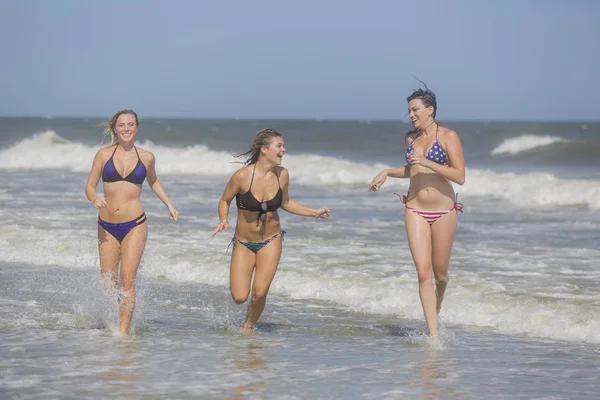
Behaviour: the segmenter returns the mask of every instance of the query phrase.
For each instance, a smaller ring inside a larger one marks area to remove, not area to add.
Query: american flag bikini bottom
[[[406,208],[417,214],[423,218],[431,225],[441,217],[445,215],[454,210],[463,213],[463,209],[464,205],[461,203],[455,202],[452,208],[448,210],[439,210],[435,211],[427,210],[420,210],[410,207],[406,206]],[[401,195],[397,193],[393,193],[399,197],[402,203],[406,205],[408,195]],[[458,198],[458,193],[456,196],[456,201]]]

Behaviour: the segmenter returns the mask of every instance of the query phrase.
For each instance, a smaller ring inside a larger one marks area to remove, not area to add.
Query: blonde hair
[[[245,158],[243,162],[244,165],[250,165],[255,164],[258,160],[260,153],[261,147],[269,146],[272,142],[274,138],[283,136],[280,133],[273,129],[263,129],[256,134],[248,151],[235,155],[235,157],[241,158]]]
[[[134,116],[136,121],[136,125],[139,126],[139,122],[137,114],[133,110],[125,109],[126,110],[121,110],[114,114],[111,119],[107,122],[102,123],[101,126],[104,126],[104,137],[102,141],[103,144],[106,137],[110,137],[110,142],[106,145],[102,147],[110,147],[117,144],[118,140],[115,131],[116,122],[121,115],[129,114]]]

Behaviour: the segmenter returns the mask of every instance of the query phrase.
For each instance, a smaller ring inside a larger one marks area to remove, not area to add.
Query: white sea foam
[[[561,179],[549,173],[530,172],[522,173],[502,173],[480,169],[467,169],[465,186],[455,188],[463,200],[468,196],[481,196],[507,200],[520,207],[557,206],[581,206],[600,210],[600,180]],[[84,173],[88,172],[97,148],[65,140],[52,131],[46,131],[25,139],[11,148],[0,151],[0,168],[11,170],[20,169],[42,170],[47,169],[65,169],[71,171]],[[288,155],[284,156],[284,165],[289,169],[294,183],[314,186],[333,185],[368,185],[374,175],[390,165],[362,163],[331,157],[310,154]],[[153,152],[157,158],[157,169],[160,174],[176,174],[229,177],[240,166],[228,152],[211,150],[202,144],[181,148],[159,146],[147,141],[139,144],[141,147]],[[404,187],[408,183],[404,180],[389,179],[386,188],[392,185]]]
[[[564,143],[569,141],[567,139],[559,137],[546,135],[545,136],[529,134],[525,134],[520,136],[504,140],[503,142],[491,151],[491,155],[498,155],[507,154],[514,155],[523,152],[529,151],[536,148],[548,146],[557,143]]]
[[[28,170],[61,169],[84,173],[89,171],[94,156],[98,148],[66,140],[52,131],[45,131],[23,140],[12,147],[0,151],[0,167],[7,170],[22,169]],[[180,174],[229,176],[241,166],[230,153],[223,151],[214,151],[203,145],[197,145],[179,148],[160,146],[149,141],[139,142],[139,147],[154,153],[157,159],[157,173],[162,174]],[[354,162],[336,158],[308,154],[288,155],[284,157],[284,165],[290,169],[295,183],[311,185],[336,184],[366,184],[385,166],[380,164],[374,165]]]
[[[577,296],[555,293],[555,299],[539,300],[535,291],[528,295],[515,293],[501,285],[473,276],[466,279],[458,277],[452,281],[442,315],[444,323],[488,327],[507,334],[527,335],[535,337],[600,343],[600,321],[595,317],[597,311],[590,296]],[[272,292],[295,300],[324,301],[353,311],[396,316],[421,321],[423,317],[419,300],[416,279],[413,273],[397,273],[383,278],[357,271],[325,268],[315,271],[309,263],[298,265],[293,261],[298,258],[282,259],[277,276],[272,285]],[[144,273],[180,282],[196,282],[227,288],[229,255],[225,253],[206,260],[198,259],[194,262],[172,263],[147,259]],[[412,271],[412,265],[402,269]]]
[[[598,298],[582,296],[566,287],[556,287],[552,296],[545,296],[546,285],[539,289],[531,288],[531,293],[524,293],[517,288],[510,288],[486,277],[487,271],[455,275],[449,290],[442,316],[444,323],[469,325],[492,328],[504,333],[574,341],[600,342],[600,321],[595,317]],[[322,248],[314,255],[306,254],[288,246],[272,288],[272,292],[295,300],[324,301],[352,311],[397,316],[421,321],[422,315],[412,263],[408,258],[391,268],[377,265],[383,261],[370,256],[374,251],[348,248],[344,251],[349,261],[360,256],[373,262],[360,268],[340,260],[334,248],[329,252]],[[224,288],[228,285],[229,253],[214,250],[215,243],[198,242],[193,252],[172,242],[163,246],[155,242],[145,252],[141,274],[146,277],[161,278],[180,283],[201,283]],[[94,240],[67,242],[60,238],[54,238],[46,231],[3,227],[0,233],[2,261],[40,265],[54,265],[80,269],[97,268],[97,251]],[[521,279],[552,280],[550,276],[539,274],[532,276],[515,274]],[[511,275],[501,273],[497,276]]]
[[[521,174],[511,173],[500,173],[487,170],[467,169],[465,186],[457,188],[458,192],[470,196],[483,196],[508,200],[516,205],[524,207],[551,206],[586,206],[593,209],[600,209],[600,181],[596,180],[561,179],[551,174],[534,172]]]

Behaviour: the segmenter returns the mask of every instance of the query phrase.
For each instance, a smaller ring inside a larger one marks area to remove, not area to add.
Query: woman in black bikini
[[[448,267],[457,225],[457,211],[462,212],[462,204],[456,202],[456,196],[451,181],[462,186],[465,180],[465,170],[463,153],[460,139],[455,131],[440,126],[435,120],[437,105],[435,94],[428,89],[418,89],[407,98],[409,115],[415,130],[406,134],[405,141],[407,149],[405,156],[407,165],[398,168],[381,171],[371,182],[369,191],[377,191],[383,184],[387,177],[410,178],[409,192],[400,199],[406,204],[405,217],[405,226],[410,250],[417,270],[419,285],[419,293],[427,325],[431,336],[437,336],[437,316],[440,311],[448,279]],[[432,282],[435,278],[435,290]]]
[[[246,318],[242,331],[252,331],[265,306],[268,291],[277,269],[282,250],[283,232],[277,210],[280,208],[293,214],[318,218],[327,218],[331,212],[325,207],[315,209],[304,206],[290,199],[288,192],[289,176],[287,169],[280,166],[282,158],[286,151],[281,134],[272,129],[264,129],[256,135],[249,150],[237,156],[245,159],[244,166],[234,173],[230,179],[219,202],[218,208],[219,222],[211,236],[229,228],[228,216],[231,202],[235,196],[238,212],[235,233],[232,240],[233,248],[230,267],[230,292],[235,303],[243,304],[251,293]]]

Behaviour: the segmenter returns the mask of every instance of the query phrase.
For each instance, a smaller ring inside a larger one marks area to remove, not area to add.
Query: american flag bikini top
[[[449,165],[448,158],[446,153],[436,137],[436,139],[429,150],[426,155],[426,159],[431,160],[429,161],[435,162],[441,165]],[[405,158],[407,162],[409,162],[409,156],[414,150],[414,139],[409,145],[405,154]]]
[[[441,165],[449,165],[448,157],[445,151],[439,142],[437,138],[437,131],[436,134],[436,138],[430,149],[426,155],[426,159],[437,163]],[[409,157],[410,153],[414,151],[414,139],[409,145],[405,154],[405,158],[408,164],[409,162]],[[457,202],[458,194],[457,194],[454,206],[451,210],[455,209],[459,212],[463,213],[463,204]],[[402,202],[402,203],[406,204],[408,197],[407,195],[401,195],[397,193],[393,193],[398,196]],[[434,220],[427,220],[431,223],[442,215],[438,215]],[[424,213],[428,213],[428,211],[423,211]],[[447,211],[443,211],[443,213],[447,213]]]

